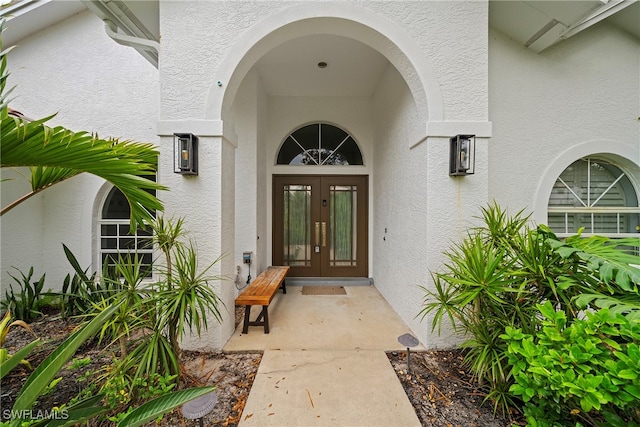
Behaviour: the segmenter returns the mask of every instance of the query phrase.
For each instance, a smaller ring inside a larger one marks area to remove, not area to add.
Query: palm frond
[[[146,177],[156,175],[158,152],[152,144],[129,141],[105,140],[85,132],[76,132],[60,127],[50,127],[45,124],[54,116],[32,121],[9,115],[8,97],[13,88],[7,89],[6,85],[9,74],[7,70],[7,54],[10,49],[3,49],[1,36],[0,39],[0,151],[2,155],[0,167],[29,167],[31,174],[31,192],[2,208],[0,216],[30,197],[47,188],[81,173],[86,172],[99,176],[110,182],[122,192],[129,202],[131,213],[131,227],[135,227],[153,219],[153,212],[164,209],[161,203],[150,191],[167,189]],[[0,18],[0,35],[6,22]]]
[[[152,144],[129,141],[107,140],[85,132],[74,132],[62,127],[49,127],[44,124],[50,117],[35,121],[29,121],[16,117],[7,116],[0,121],[0,149],[2,153],[1,167],[16,167],[27,166],[31,168],[32,195],[68,178],[86,172],[99,176],[110,182],[122,192],[129,202],[131,209],[131,222],[133,227],[152,219],[152,212],[163,209],[161,202],[147,190],[163,190],[167,188],[145,177],[154,175],[157,169],[157,160],[158,152]],[[2,215],[15,206],[11,205],[2,209]]]

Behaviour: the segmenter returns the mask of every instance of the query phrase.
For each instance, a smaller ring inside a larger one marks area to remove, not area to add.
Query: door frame
[[[284,232],[281,208],[283,201],[281,191],[276,188],[292,180],[297,180],[301,184],[319,183],[323,179],[322,185],[316,191],[316,196],[312,196],[310,211],[316,210],[316,215],[325,216],[324,221],[329,222],[327,217],[328,211],[320,213],[323,208],[319,204],[328,197],[326,193],[329,185],[356,183],[364,188],[358,192],[356,212],[357,218],[357,227],[356,259],[358,263],[357,267],[331,267],[325,251],[323,259],[313,249],[313,226],[311,232],[311,267],[292,267],[289,276],[294,277],[322,277],[326,278],[341,277],[368,277],[369,271],[369,175],[342,174],[273,174],[272,182],[272,265],[283,265],[283,251],[284,245],[283,236]]]

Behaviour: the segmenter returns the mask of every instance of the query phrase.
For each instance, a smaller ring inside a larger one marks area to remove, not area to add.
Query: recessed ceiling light
[[[326,62],[322,61],[317,64],[318,67],[322,69],[326,68],[328,64]]]

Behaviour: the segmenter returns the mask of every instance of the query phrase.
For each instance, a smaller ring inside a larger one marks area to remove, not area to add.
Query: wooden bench
[[[274,297],[278,289],[282,288],[284,294],[286,294],[286,286],[285,279],[290,267],[288,266],[271,266],[264,271],[236,298],[235,305],[244,305],[245,309],[243,329],[244,334],[248,333],[249,326],[264,326],[264,333],[269,334],[268,306]],[[255,321],[250,321],[250,315],[251,307],[255,305],[262,305],[262,311]]]

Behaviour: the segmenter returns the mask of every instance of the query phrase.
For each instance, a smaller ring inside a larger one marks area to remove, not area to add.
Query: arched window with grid
[[[613,237],[638,237],[640,230],[640,208],[638,202],[638,195],[628,175],[616,165],[602,159],[587,157],[576,161],[564,170],[555,182],[548,204],[548,226],[560,236],[575,233],[581,228],[585,234],[595,234]]]
[[[103,266],[105,261],[113,267],[121,254],[127,254],[136,255],[141,263],[142,267],[146,273],[146,277],[152,277],[151,269],[153,258],[152,233],[149,227],[145,229],[139,228],[132,233],[130,226],[130,206],[123,193],[114,186],[109,192],[103,203],[99,228],[100,232],[100,260]]]
[[[331,124],[321,123],[314,123],[299,128],[290,134],[283,143],[278,154],[277,165],[298,165],[315,166],[338,165],[343,166],[364,164],[361,152],[356,142],[351,135],[344,130]]]

